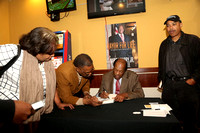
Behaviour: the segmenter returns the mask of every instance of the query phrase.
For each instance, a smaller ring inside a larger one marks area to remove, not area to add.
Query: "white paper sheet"
[[[105,101],[104,99],[103,104],[107,104],[114,103],[114,99],[108,99],[106,100]]]
[[[105,98],[97,97],[99,101],[103,101],[102,105],[103,104],[107,104],[114,103],[114,99],[116,96],[116,94],[109,94],[109,98],[103,99]]]

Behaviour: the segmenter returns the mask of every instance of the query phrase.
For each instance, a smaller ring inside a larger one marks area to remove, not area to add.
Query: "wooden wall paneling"
[[[135,72],[138,74],[139,80],[143,88],[144,87],[157,87],[158,85],[158,78],[157,80],[158,72],[158,68],[156,67],[152,68],[137,68],[127,69]],[[112,70],[113,69],[104,69],[100,70],[94,70],[93,75],[92,79],[91,77],[91,82],[90,87],[93,88],[98,88],[100,87],[103,74],[104,74]]]

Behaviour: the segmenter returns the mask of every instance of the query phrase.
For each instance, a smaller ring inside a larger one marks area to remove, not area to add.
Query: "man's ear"
[[[183,23],[180,23],[180,27],[182,28],[183,27]]]

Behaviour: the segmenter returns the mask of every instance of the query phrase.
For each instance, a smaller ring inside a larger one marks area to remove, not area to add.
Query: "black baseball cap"
[[[170,21],[178,22],[178,20],[181,24],[182,21],[181,21],[179,16],[177,15],[172,15],[168,17],[164,23],[164,25],[168,22],[166,21],[172,20]]]

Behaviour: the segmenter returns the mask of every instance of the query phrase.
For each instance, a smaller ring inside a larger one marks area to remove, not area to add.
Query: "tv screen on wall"
[[[145,12],[145,0],[87,0],[87,5],[88,17],[89,19],[94,18],[104,17],[108,16],[112,16],[126,14],[136,13]]]
[[[74,0],[46,0],[47,10],[48,14],[56,13],[65,12],[69,11],[76,10],[76,1]]]

